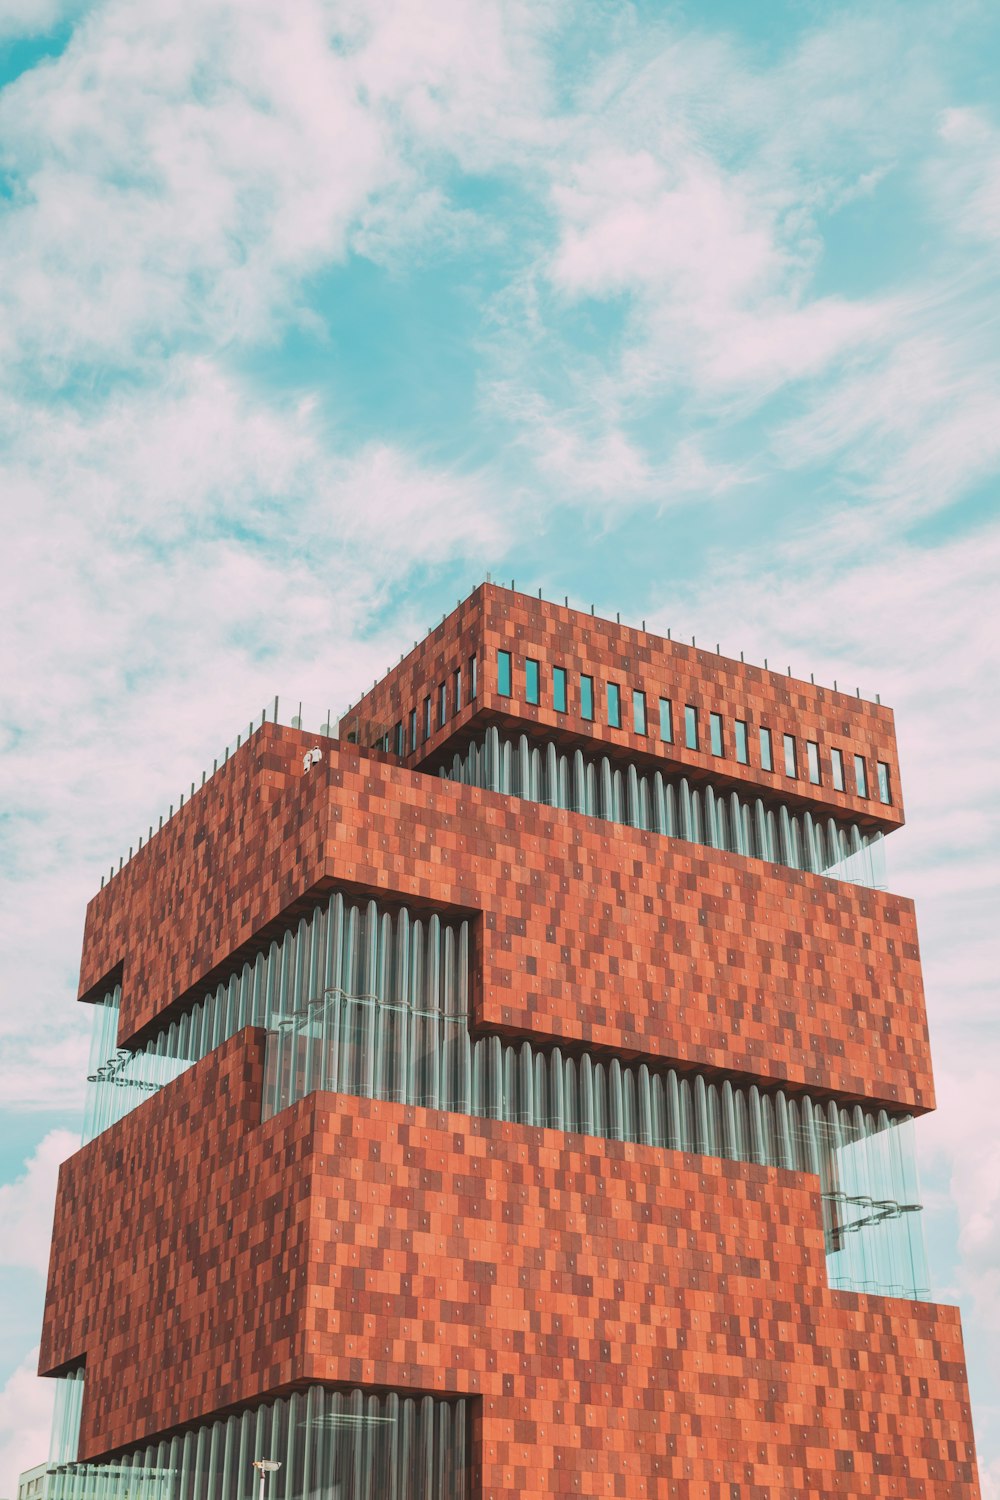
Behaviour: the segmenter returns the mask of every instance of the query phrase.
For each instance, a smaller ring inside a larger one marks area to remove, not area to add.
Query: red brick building
[[[268,1497],[679,1496],[679,1500],[851,1495],[950,1500],[979,1495],[958,1311],[930,1301],[912,1146],[915,1118],[935,1105],[913,903],[882,888],[882,839],[904,821],[892,713],[879,705],[485,584],[343,718],[339,741],[265,722],[94,898],[87,913],[79,998],[95,1007],[95,1038],[85,1146],[61,1170],[40,1368],[61,1378],[53,1485],[60,1496],[252,1497],[256,1458],[277,1460]]]

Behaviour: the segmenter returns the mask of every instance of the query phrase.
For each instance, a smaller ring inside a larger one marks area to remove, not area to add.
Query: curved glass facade
[[[886,888],[883,835],[864,832],[857,824],[791,810],[784,804],[739,792],[717,790],[708,780],[695,785],[686,776],[649,772],[632,763],[614,763],[606,756],[587,756],[579,749],[568,755],[552,741],[533,742],[525,735],[506,737],[495,726],[438,769],[440,777],[744,855],[878,889]]]
[[[260,1500],[260,1485],[254,1461],[264,1457],[281,1465],[267,1477],[264,1500],[298,1500],[310,1496],[341,1500],[467,1500],[471,1493],[469,1426],[470,1401],[334,1390],[316,1385],[101,1462],[52,1461],[45,1500]],[[79,1407],[73,1453],[79,1442]]]

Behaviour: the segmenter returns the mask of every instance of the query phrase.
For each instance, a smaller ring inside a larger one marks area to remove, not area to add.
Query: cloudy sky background
[[[50,1387],[33,1376],[56,1166],[77,1144],[88,1029],[73,1003],[84,907],[105,871],[277,692],[318,727],[488,572],[569,600],[875,694],[896,708],[909,826],[889,842],[890,887],[917,897],[941,1109],[918,1130],[935,1292],[963,1308],[985,1495],[1000,1500],[1000,1201],[996,775],[1000,424],[1000,12],[994,4],[669,4],[267,0],[0,0],[0,483],[4,544],[0,788],[0,1495],[14,1495],[17,1471],[47,1456]]]

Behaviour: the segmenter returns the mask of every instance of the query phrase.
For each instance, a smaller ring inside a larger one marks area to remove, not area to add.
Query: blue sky
[[[0,1494],[12,1494],[17,1469],[45,1455],[48,1389],[32,1375],[56,1163],[74,1147],[86,1064],[86,1026],[73,1004],[84,904],[106,870],[275,693],[304,704],[307,725],[344,706],[488,571],[543,592],[873,693],[896,708],[909,823],[888,848],[892,887],[917,899],[941,1109],[918,1133],[937,1294],[962,1303],[986,1495],[1000,1496],[1000,1161],[993,1106],[1000,1051],[996,989],[998,468],[1000,464],[1000,114],[996,102],[1000,13],[993,4],[729,5],[262,0],[0,1],[0,492],[7,545],[0,718],[3,1091],[0,1112]]]

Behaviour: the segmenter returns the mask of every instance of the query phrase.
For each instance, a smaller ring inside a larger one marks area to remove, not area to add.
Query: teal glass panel
[[[428,695],[424,701],[424,741],[428,740],[431,736],[432,732],[432,698]]]
[[[609,727],[621,728],[621,695],[619,685],[611,683],[607,683],[607,720]]]
[[[833,748],[831,752],[831,768],[832,782],[835,789],[841,792],[845,792],[845,781],[843,755],[839,749]]]
[[[670,700],[665,698],[659,698],[659,732],[661,741],[672,744],[674,736],[673,731],[672,704]]]
[[[794,736],[785,733],[783,740],[785,775],[790,778],[797,778],[797,767],[796,744]]]
[[[698,714],[696,708],[688,704],[685,708],[685,741],[687,748],[697,750],[699,746]]]
[[[511,653],[506,651],[498,651],[498,695],[510,697],[512,692],[512,662]]]
[[[854,760],[856,786],[858,796],[868,798],[868,784],[866,763],[863,756],[855,755]]]
[[[410,713],[409,720],[409,736],[410,752],[416,751],[417,746],[417,712],[414,708]]]
[[[567,674],[565,669],[557,666],[553,668],[553,706],[557,712],[567,712]]]
[[[527,704],[538,705],[540,701],[540,665],[538,661],[528,658],[525,662],[525,696]]]
[[[762,769],[769,772],[773,771],[772,735],[769,729],[761,727],[759,733],[760,763]]]
[[[403,721],[400,721],[396,724],[394,733],[395,747],[395,753],[401,758],[405,753],[405,733]]]
[[[749,763],[748,737],[746,721],[736,720],[734,725],[735,733],[735,740],[736,758],[739,763],[745,765]]]
[[[807,752],[808,776],[811,784],[821,784],[819,747],[817,743],[808,740],[806,744]]]
[[[592,721],[594,717],[594,706],[593,677],[586,675],[580,675],[580,705],[581,717],[586,720]]]
[[[471,702],[477,698],[477,657],[473,655],[469,658],[468,665],[469,699]]]
[[[462,704],[462,676],[461,669],[459,668],[454,671],[453,676],[452,688],[453,696],[453,712],[457,713],[461,710]]]
[[[724,755],[723,728],[722,715],[713,711],[710,716],[710,734],[711,750],[713,755],[720,756]]]
[[[878,761],[877,768],[879,799],[883,804],[891,804],[891,793],[889,765]]]
[[[639,690],[633,690],[632,696],[633,722],[634,731],[638,734],[643,735],[647,733],[646,700],[645,693]]]
[[[443,682],[439,685],[438,694],[438,723],[439,727],[444,727],[448,718],[447,683]]]

